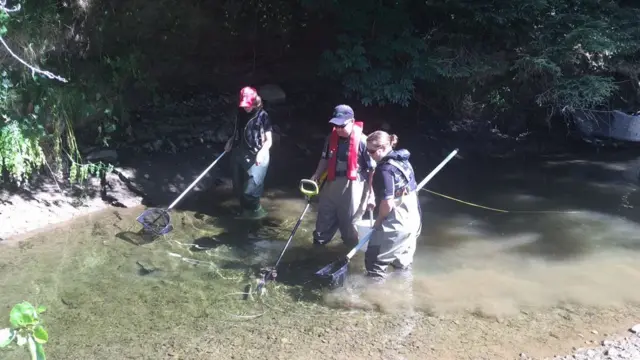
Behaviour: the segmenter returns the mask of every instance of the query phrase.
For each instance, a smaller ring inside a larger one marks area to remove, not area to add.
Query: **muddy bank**
[[[99,188],[95,186],[91,188],[84,194],[73,194],[69,191],[63,191],[52,179],[40,178],[36,186],[27,186],[22,189],[0,190],[0,238],[4,243],[9,238],[49,225],[63,222],[78,216],[88,214],[108,207],[96,194]]]
[[[99,178],[91,178],[82,184],[70,185],[61,179],[56,179],[45,174],[40,175],[23,187],[0,190],[0,217],[2,224],[0,228],[0,236],[5,242],[17,236],[49,226],[63,223],[74,218],[110,208],[128,208],[149,205],[165,206],[189,185],[206,167],[209,160],[213,161],[218,153],[210,150],[211,158],[200,150],[190,152],[186,151],[168,156],[139,155],[120,162],[112,171]],[[210,188],[215,182],[216,171],[211,171],[189,195],[197,197],[197,193]]]

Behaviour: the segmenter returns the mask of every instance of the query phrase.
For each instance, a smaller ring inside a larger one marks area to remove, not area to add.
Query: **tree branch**
[[[66,83],[69,81],[64,78],[54,74],[48,71],[42,70],[28,63],[13,52],[6,42],[2,36],[0,36],[0,41],[10,55],[22,64],[31,70],[32,74],[38,73],[50,79],[54,79]],[[4,11],[8,13],[19,11],[21,8],[20,3],[10,8],[6,7],[6,0],[0,0],[0,11]]]

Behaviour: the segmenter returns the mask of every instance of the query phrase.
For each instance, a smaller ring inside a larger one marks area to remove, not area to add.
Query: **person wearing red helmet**
[[[225,151],[231,152],[231,161],[233,190],[240,203],[240,209],[239,216],[245,218],[259,219],[268,215],[261,205],[260,200],[264,190],[264,183],[270,160],[269,152],[272,145],[272,136],[273,128],[268,114],[263,108],[262,100],[255,89],[251,87],[244,87],[240,92],[239,107],[245,110],[239,112],[235,125],[234,133],[225,145]]]

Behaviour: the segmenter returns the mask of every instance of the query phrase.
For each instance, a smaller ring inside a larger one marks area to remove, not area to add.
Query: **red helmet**
[[[240,92],[240,102],[239,106],[243,108],[250,107],[252,107],[258,95],[256,89],[251,87],[244,87]]]

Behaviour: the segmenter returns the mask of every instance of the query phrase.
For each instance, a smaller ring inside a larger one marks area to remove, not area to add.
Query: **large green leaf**
[[[14,306],[10,313],[10,323],[13,328],[17,328],[36,323],[37,321],[37,314],[35,308],[29,303],[25,301]]]
[[[33,333],[34,338],[37,343],[44,344],[48,341],[48,334],[46,330],[40,325],[39,325],[34,328]]]
[[[22,308],[20,304],[16,304],[12,309],[10,313],[10,323],[13,328],[18,328],[21,326],[22,322]]]
[[[0,348],[6,347],[8,345],[14,340],[16,333],[16,331],[12,329],[8,328],[3,328],[5,329],[0,329]]]

